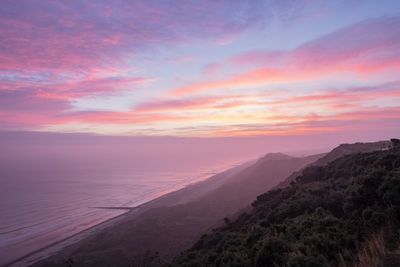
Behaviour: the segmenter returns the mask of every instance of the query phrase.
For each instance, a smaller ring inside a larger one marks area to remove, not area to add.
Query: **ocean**
[[[238,145],[234,140],[226,139],[156,137],[114,137],[83,134],[70,134],[23,132],[0,132],[0,266],[42,248],[73,235],[123,213],[123,210],[101,209],[95,207],[134,207],[165,194],[209,177],[212,173],[216,173],[242,162],[255,158],[268,149],[261,143],[249,141]]]
[[[44,247],[73,235],[125,212],[124,210],[102,209],[97,207],[134,207],[172,191],[182,188],[187,185],[204,179],[210,176],[210,172],[217,172],[227,168],[231,165],[225,164],[209,169],[195,169],[189,172],[125,172],[119,173],[85,172],[78,175],[67,177],[61,174],[43,175],[36,177],[23,176],[2,178],[0,184],[0,265],[7,263]]]

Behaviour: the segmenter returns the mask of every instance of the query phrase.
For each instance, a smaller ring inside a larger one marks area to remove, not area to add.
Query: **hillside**
[[[266,155],[255,162],[250,162],[214,176],[207,180],[170,194],[144,205],[125,220],[94,235],[50,258],[33,266],[65,266],[65,258],[73,259],[74,266],[131,266],[147,257],[146,251],[158,252],[163,261],[169,261],[185,249],[189,248],[202,234],[221,222],[223,218],[235,213],[247,206],[260,194],[272,188],[293,172],[299,170],[318,159],[322,155],[303,157],[293,157],[278,153],[274,153]]]
[[[343,156],[355,153],[363,153],[382,150],[388,149],[392,143],[389,141],[380,141],[376,142],[362,143],[360,142],[352,144],[342,144],[332,150],[328,153],[323,155],[317,160],[310,165],[317,166],[323,166]],[[296,179],[296,178],[302,174],[303,169],[292,174],[287,178],[276,186],[276,188],[283,188],[290,185],[290,183]]]
[[[258,196],[251,211],[232,221],[227,220],[225,225],[202,237],[192,248],[186,251],[174,260],[173,266],[288,266],[292,267],[365,266],[378,266],[380,260],[387,259],[397,248],[399,242],[400,212],[400,149],[397,145],[389,150],[352,154],[338,158],[324,166],[311,166],[303,170],[301,175],[290,186],[273,190]]]

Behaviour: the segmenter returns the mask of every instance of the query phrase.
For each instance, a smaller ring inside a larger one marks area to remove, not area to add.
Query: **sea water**
[[[196,169],[189,172],[134,172],[134,171],[107,173],[94,171],[82,173],[67,177],[61,173],[56,173],[37,177],[27,176],[0,177],[0,265],[14,260],[34,251],[50,245],[123,213],[123,210],[101,209],[97,207],[134,207],[167,193],[181,188],[187,185],[204,179],[210,175],[210,169]],[[229,165],[215,166],[214,171],[222,170]]]

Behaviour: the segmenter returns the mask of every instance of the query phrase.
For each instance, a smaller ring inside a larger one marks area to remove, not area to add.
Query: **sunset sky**
[[[340,134],[371,131],[393,133],[400,132],[400,1],[355,0],[331,1],[300,0],[250,1],[64,1],[42,0],[38,1],[2,0],[0,6],[0,131],[34,131],[72,133],[91,133],[104,135],[209,137],[299,135],[333,133]]]

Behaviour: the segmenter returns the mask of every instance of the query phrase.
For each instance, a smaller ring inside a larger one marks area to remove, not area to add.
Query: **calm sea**
[[[153,199],[168,192],[176,190],[207,177],[212,173],[217,172],[266,152],[267,148],[262,141],[256,142],[252,139],[241,143],[229,138],[186,138],[164,137],[118,137],[83,134],[67,134],[36,132],[0,132],[0,265],[64,239],[92,226],[121,214],[122,210],[99,209],[94,207],[133,207]]]
[[[125,211],[116,210],[99,209],[95,207],[133,207],[155,198],[161,195],[181,188],[189,184],[206,178],[211,171],[218,171],[230,166],[217,166],[213,169],[195,169],[189,172],[137,172],[129,171],[121,173],[85,172],[67,177],[61,173],[43,174],[39,176],[19,175],[11,177],[2,177],[0,183],[0,265],[18,258],[57,241],[63,239],[120,214]]]

